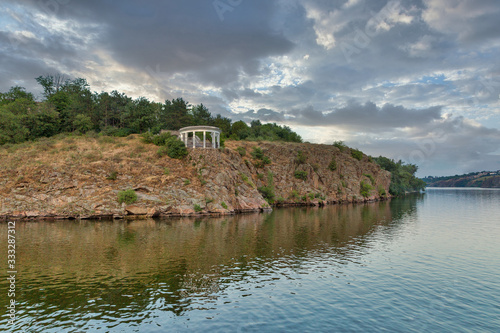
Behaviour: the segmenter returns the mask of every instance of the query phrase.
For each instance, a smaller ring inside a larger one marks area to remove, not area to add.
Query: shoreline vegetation
[[[36,78],[44,89],[44,97],[40,102],[22,87],[14,87],[5,93],[0,93],[0,219],[24,218],[29,219],[119,218],[137,217],[219,215],[268,210],[272,207],[291,206],[320,206],[328,204],[382,200],[425,188],[425,183],[414,176],[418,166],[394,161],[384,157],[371,157],[339,140],[330,145],[303,143],[302,138],[288,127],[275,124],[263,124],[258,120],[247,123],[213,115],[202,105],[192,106],[181,98],[163,103],[152,102],[144,98],[134,100],[118,92],[91,93],[85,79],[65,80],[55,75]],[[189,149],[169,131],[192,125],[212,125],[222,129],[221,149]]]

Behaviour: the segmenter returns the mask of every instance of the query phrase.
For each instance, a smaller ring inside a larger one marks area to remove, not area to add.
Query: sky
[[[257,119],[289,126],[308,142],[326,144],[339,140],[372,156],[381,155],[419,165],[418,176],[439,176],[500,169],[500,1],[492,0],[164,0],[137,1],[123,0],[4,0],[0,9],[0,92],[18,84],[41,97],[41,89],[33,78],[48,74],[61,74],[68,78],[85,77],[95,92],[118,90],[134,98],[142,97],[159,102],[180,96],[194,105],[202,103],[213,113],[248,122]]]

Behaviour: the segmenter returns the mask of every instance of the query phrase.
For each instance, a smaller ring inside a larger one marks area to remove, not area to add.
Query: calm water
[[[331,206],[321,209],[280,209],[268,214],[246,215],[226,218],[125,221],[94,221],[34,222],[16,224],[17,274],[16,289],[17,313],[16,330],[28,332],[234,332],[318,332],[373,332],[377,331],[418,332],[500,332],[500,190],[429,189],[425,195],[416,195],[387,202],[349,206]],[[0,267],[2,276],[1,309],[7,306],[6,260],[2,260]],[[0,226],[0,250],[7,254],[7,226]],[[10,331],[5,310],[1,311],[0,331]]]

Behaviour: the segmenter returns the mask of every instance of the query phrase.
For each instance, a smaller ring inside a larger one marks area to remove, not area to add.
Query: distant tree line
[[[0,144],[17,143],[42,137],[47,137],[66,132],[75,132],[84,133],[91,131],[102,133],[103,135],[126,136],[130,134],[147,132],[158,133],[162,130],[177,130],[182,127],[196,125],[207,125],[219,127],[222,131],[224,138],[252,140],[258,140],[302,142],[302,138],[288,127],[275,124],[263,124],[258,120],[251,122],[250,126],[241,120],[233,123],[231,119],[220,115],[213,116],[203,104],[192,106],[182,98],[167,100],[163,103],[154,102],[142,97],[133,99],[115,90],[111,92],[92,93],[87,82],[84,78],[66,79],[57,75],[38,76],[36,80],[43,88],[43,101],[36,101],[34,95],[22,87],[16,86],[4,93],[0,93]]]

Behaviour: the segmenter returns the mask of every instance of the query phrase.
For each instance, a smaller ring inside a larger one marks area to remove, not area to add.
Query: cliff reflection
[[[277,266],[288,265],[290,269],[298,269],[312,257],[319,255],[335,256],[340,260],[348,260],[369,247],[369,242],[379,226],[389,233],[399,227],[401,217],[415,214],[419,196],[414,196],[388,202],[354,205],[329,206],[324,208],[304,208],[278,209],[271,213],[214,218],[124,221],[37,222],[17,223],[17,238],[19,277],[17,298],[25,310],[24,317],[32,319],[42,315],[60,316],[60,323],[69,317],[97,319],[104,311],[108,317],[123,317],[130,313],[136,313],[153,306],[179,315],[188,310],[210,306],[210,300],[221,297],[225,289],[241,280],[267,276],[271,277]],[[2,296],[0,305],[5,306],[7,300]],[[6,235],[6,227],[2,226],[1,233]]]

